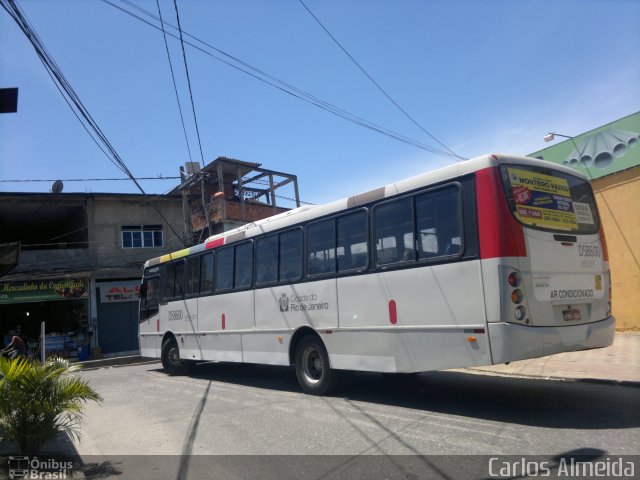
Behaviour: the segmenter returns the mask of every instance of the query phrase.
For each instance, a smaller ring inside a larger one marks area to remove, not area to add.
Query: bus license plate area
[[[576,309],[568,309],[570,310],[565,310],[561,313],[563,313],[563,317],[565,321],[577,321],[581,320],[581,315],[580,310]]]

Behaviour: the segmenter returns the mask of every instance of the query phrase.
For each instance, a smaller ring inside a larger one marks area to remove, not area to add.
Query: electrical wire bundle
[[[82,102],[78,95],[64,75],[61,69],[47,50],[41,39],[30,24],[22,10],[14,0],[0,0],[0,4],[14,20],[33,46],[37,54],[57,88],[76,117],[96,144],[109,160],[131,180],[145,197],[146,193],[99,126]],[[181,237],[158,208],[152,205],[155,210],[170,228],[177,238]]]
[[[458,160],[464,159],[440,142],[422,127],[419,127],[447,149],[445,150],[428,145],[372,122],[339,107],[270,74],[188,33],[128,0],[119,0],[126,8],[116,4],[109,0],[102,1],[121,11],[181,42],[228,66],[252,77],[285,93],[339,117],[368,129],[437,155]]]

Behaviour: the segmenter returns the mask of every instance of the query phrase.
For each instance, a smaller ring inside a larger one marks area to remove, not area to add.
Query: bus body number
[[[579,255],[581,257],[601,257],[601,249],[599,246],[589,245],[578,245]]]
[[[168,311],[168,320],[171,321],[179,321],[183,319],[183,311],[181,310],[172,310]]]

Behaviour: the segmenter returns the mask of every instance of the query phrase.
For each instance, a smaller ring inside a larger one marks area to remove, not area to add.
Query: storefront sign
[[[8,282],[0,283],[0,304],[60,300],[75,299],[83,299],[88,297],[88,283],[86,279],[52,279],[48,280],[37,280],[17,282]]]
[[[100,286],[100,299],[101,303],[113,303],[138,301],[140,293],[140,284],[131,284],[129,285],[122,285]]]

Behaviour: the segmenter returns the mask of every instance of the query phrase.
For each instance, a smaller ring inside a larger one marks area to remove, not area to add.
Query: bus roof
[[[552,162],[526,157],[501,154],[485,155],[446,166],[363,193],[322,205],[307,205],[238,227],[228,231],[208,237],[203,243],[151,259],[144,263],[146,268],[218,247],[234,243],[260,234],[282,229],[288,226],[318,218],[369,203],[373,201],[415,190],[422,187],[438,183],[469,174],[482,169],[492,167],[504,163],[514,163],[533,165],[542,165],[576,176],[587,178],[575,170]]]

